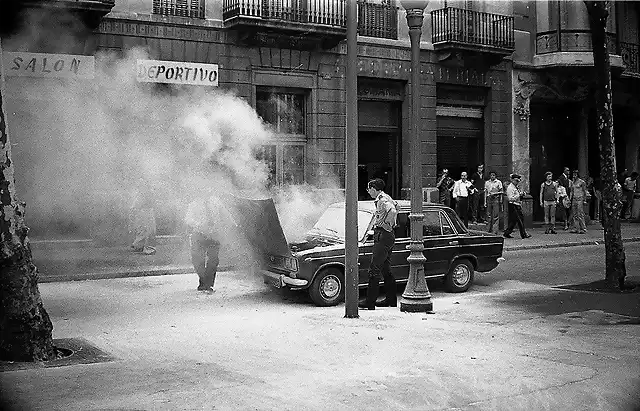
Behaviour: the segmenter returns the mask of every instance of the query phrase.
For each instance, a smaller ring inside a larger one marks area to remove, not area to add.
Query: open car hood
[[[236,215],[236,222],[240,227],[242,233],[257,254],[288,257],[293,255],[289,247],[279,220],[273,199],[251,199],[234,196],[229,196],[230,207]]]

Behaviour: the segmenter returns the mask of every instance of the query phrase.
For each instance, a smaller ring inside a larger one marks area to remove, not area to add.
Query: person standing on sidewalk
[[[620,218],[623,219],[630,219],[632,215],[633,201],[637,183],[638,173],[634,171],[629,176],[625,178],[622,185],[623,199],[623,205]]]
[[[155,196],[150,183],[143,178],[139,178],[137,184],[132,195],[133,199],[130,212],[130,222],[131,226],[130,230],[134,235],[134,239],[130,247],[132,251],[146,255],[152,255],[156,253],[155,243],[156,235],[155,202]]]
[[[547,227],[544,234],[557,234],[555,230],[556,210],[556,204],[558,200],[557,184],[553,180],[553,175],[551,171],[545,172],[545,181],[541,184],[539,198],[540,206],[543,207],[544,213],[544,220]]]
[[[451,207],[451,190],[454,184],[454,180],[449,176],[448,169],[444,168],[442,171],[442,174],[436,186],[439,192],[439,202],[447,206],[447,207]]]
[[[569,178],[570,174],[570,170],[569,167],[564,167],[563,172],[558,179],[558,183],[564,187],[567,197],[567,201],[562,201],[562,209],[561,209],[564,220],[564,229],[565,231],[569,229],[570,220],[572,216],[570,212],[571,208],[568,198],[570,194],[571,182]]]
[[[461,175],[461,179],[455,182],[453,190],[453,197],[456,201],[456,211],[459,217],[463,220],[465,227],[468,227],[469,215],[469,198],[471,191],[472,186],[471,182],[467,180],[467,172],[462,171]]]
[[[508,226],[502,235],[506,238],[513,238],[511,234],[517,224],[522,238],[524,239],[532,237],[525,231],[524,222],[524,218],[521,205],[521,196],[525,194],[525,193],[519,190],[518,186],[521,180],[521,176],[515,173],[510,174],[511,183],[507,186],[508,214]]]
[[[585,234],[586,232],[585,216],[584,211],[584,203],[587,197],[587,193],[586,182],[579,177],[579,171],[574,169],[570,198],[572,207],[573,225],[572,233]]]
[[[375,306],[397,307],[396,281],[391,272],[390,261],[393,248],[395,241],[394,228],[397,222],[397,203],[387,194],[383,191],[385,184],[382,179],[377,178],[370,181],[367,186],[367,191],[374,200],[376,208],[373,221],[374,239],[371,262],[368,273],[369,277],[366,300],[359,303],[359,307],[375,311]],[[381,275],[384,279],[384,285],[386,297],[382,302],[376,303],[379,291],[379,284]]]
[[[199,278],[199,283],[197,290],[210,294],[214,292],[213,288],[215,281],[219,262],[220,240],[220,234],[221,227],[215,225],[220,222],[221,213],[223,206],[221,201],[216,196],[206,196],[197,199],[190,203],[185,217],[185,221],[190,232],[190,248],[192,264]]]
[[[485,183],[484,164],[479,164],[477,167],[477,171],[472,174],[470,180],[472,184],[476,189],[471,197],[471,213],[472,223],[476,224],[478,222],[482,223],[486,221],[485,213],[486,209],[485,204],[485,194],[484,189]]]
[[[500,209],[502,206],[503,186],[501,181],[496,178],[496,173],[492,170],[489,174],[489,179],[485,184],[485,190],[484,205],[487,211],[488,226],[486,230],[490,233],[498,234],[500,214]]]

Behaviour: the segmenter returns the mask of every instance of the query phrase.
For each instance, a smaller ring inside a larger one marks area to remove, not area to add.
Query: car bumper
[[[293,289],[306,288],[308,285],[308,281],[303,279],[295,279],[287,276],[283,274],[274,273],[266,270],[260,270],[266,283],[267,283],[277,288],[281,288],[288,287]]]

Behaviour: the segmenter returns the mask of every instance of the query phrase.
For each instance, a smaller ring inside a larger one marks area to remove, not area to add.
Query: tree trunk
[[[591,32],[596,85],[597,129],[598,127],[601,169],[602,193],[604,212],[603,224],[606,255],[606,271],[605,280],[612,288],[623,288],[626,274],[624,247],[621,234],[620,217],[622,192],[616,176],[615,145],[614,138],[612,102],[611,69],[609,55],[606,42],[606,25],[609,14],[607,1],[585,1],[589,17]]]
[[[0,313],[0,360],[11,361],[42,361],[55,358],[56,352],[52,339],[52,323],[42,303],[37,282],[38,275],[36,266],[32,262],[32,257],[24,217],[25,206],[17,201],[15,190],[14,171],[5,107],[6,103],[2,62],[2,47],[0,42],[0,248],[0,294],[2,311]]]

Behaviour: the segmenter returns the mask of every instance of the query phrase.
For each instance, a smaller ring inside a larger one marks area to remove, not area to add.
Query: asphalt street
[[[263,284],[261,279],[239,269],[220,273],[212,296],[196,292],[197,276],[188,274],[45,283],[39,285],[44,305],[54,323],[54,339],[79,338],[106,352],[110,360],[49,367],[6,364],[8,370],[0,373],[0,383],[5,409],[18,410],[300,410],[425,409],[512,410],[633,410],[639,405],[640,365],[637,348],[639,314],[632,316],[639,293],[620,295],[552,289],[547,285],[601,278],[603,246],[584,246],[557,250],[523,250],[506,253],[507,261],[496,271],[478,276],[478,284],[467,293],[450,294],[433,284],[434,314],[404,313],[393,307],[361,312],[359,319],[344,319],[344,306],[316,308],[302,292],[276,291]],[[567,268],[557,281],[549,276],[549,266],[584,260],[574,268]],[[627,247],[629,270],[637,270],[638,245]],[[629,313],[616,313],[617,307],[628,307]]]

